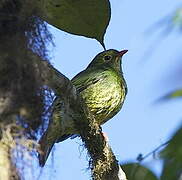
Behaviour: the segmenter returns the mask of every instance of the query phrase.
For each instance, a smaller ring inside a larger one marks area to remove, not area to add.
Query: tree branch
[[[15,145],[15,143],[13,137],[11,133],[11,126],[5,126],[1,124],[0,125],[1,133],[0,150],[0,180],[11,180],[11,179],[15,180],[19,180],[21,179],[18,171],[12,162],[12,159],[11,154],[12,150]]]

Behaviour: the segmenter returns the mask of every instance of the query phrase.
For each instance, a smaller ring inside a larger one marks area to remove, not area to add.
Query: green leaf
[[[50,24],[64,31],[68,32],[72,34],[85,36],[90,38],[94,38],[99,41],[102,45],[104,48],[104,36],[105,32],[110,20],[111,13],[109,0],[44,0],[44,8],[47,16],[44,20],[48,22]]]
[[[168,95],[169,98],[181,97],[182,95],[182,89],[178,90],[177,90],[173,92]]]
[[[167,101],[168,100],[174,98],[181,98],[182,96],[182,89],[180,89],[175,91],[174,91],[165,95],[157,100],[157,102]]]
[[[152,171],[145,167],[137,163],[131,163],[127,164],[121,165],[122,168],[126,174],[127,178],[127,179],[132,180],[158,180],[158,179],[154,174]]]
[[[169,143],[167,147],[161,152],[161,156],[164,160],[163,170],[162,171],[161,180],[176,180],[180,179],[180,176],[182,176],[182,127],[179,128],[179,129],[172,138]]]
[[[175,13],[172,19],[174,25],[180,27],[182,27],[182,8],[178,8]]]
[[[177,90],[168,94],[161,99],[165,100],[163,99],[175,98],[182,97],[182,89],[178,89],[180,90]]]

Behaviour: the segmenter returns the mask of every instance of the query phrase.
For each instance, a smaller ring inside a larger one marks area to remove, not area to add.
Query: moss
[[[0,144],[6,143],[8,149],[7,154],[13,158],[6,161],[15,167],[11,175],[19,177],[17,170],[22,170],[16,165],[26,153],[25,149],[28,149],[28,152],[32,152],[32,150],[37,149],[35,142],[37,138],[37,133],[46,123],[50,119],[46,112],[50,105],[51,98],[49,95],[51,91],[45,84],[45,80],[43,74],[48,74],[48,70],[43,67],[41,62],[46,61],[49,63],[48,49],[47,48],[48,43],[52,42],[52,37],[47,28],[47,24],[38,17],[43,12],[37,3],[37,0],[24,0],[26,1],[18,0],[4,0],[0,2],[0,78]],[[12,149],[16,149],[17,153],[22,155],[22,157],[15,157],[15,150]],[[9,133],[9,139],[5,139],[7,132]],[[12,124],[11,132],[7,131]],[[27,147],[27,142],[31,147],[32,148]],[[25,165],[24,161],[21,165]],[[11,162],[12,159],[14,163]],[[23,178],[22,173],[21,176]]]
[[[47,47],[48,43],[52,42],[52,37],[47,28],[47,24],[38,17],[43,12],[40,7],[36,3],[36,1],[32,1],[26,0],[27,1],[13,0],[5,0],[0,3],[0,10],[1,14],[0,23],[0,71],[0,98],[10,99],[10,103],[0,115],[0,120],[4,123],[10,123],[5,119],[11,114],[15,114],[17,115],[14,121],[17,122],[27,129],[27,133],[34,137],[40,126],[44,126],[45,112],[49,105],[46,103],[49,98],[47,96],[49,89],[45,87],[43,75],[41,74],[46,73],[46,69],[42,68],[40,61],[48,61],[49,57]]]

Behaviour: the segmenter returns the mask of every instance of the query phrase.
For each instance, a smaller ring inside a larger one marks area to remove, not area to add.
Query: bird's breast
[[[122,82],[122,78],[115,75],[105,74],[95,83],[92,84],[81,92],[82,97],[85,101],[89,109],[93,114],[98,121],[102,124],[111,118],[120,110],[124,100],[126,92],[125,91],[125,85],[123,80]]]

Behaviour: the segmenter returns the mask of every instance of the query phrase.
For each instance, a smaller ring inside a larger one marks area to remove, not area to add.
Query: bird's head
[[[117,71],[121,71],[121,62],[123,55],[129,50],[116,51],[118,50],[111,49],[109,50],[107,50],[102,52],[95,56],[95,57],[92,61],[87,68],[102,67],[110,67]]]

